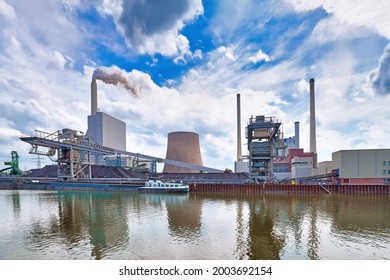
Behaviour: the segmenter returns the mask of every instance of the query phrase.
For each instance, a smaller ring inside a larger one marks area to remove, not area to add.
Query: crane
[[[4,162],[4,165],[9,166],[11,166],[0,170],[0,172],[2,172],[7,170],[11,170],[9,172],[10,175],[24,175],[24,173],[23,171],[19,169],[19,156],[17,152],[18,151],[11,151],[11,161],[9,162]]]

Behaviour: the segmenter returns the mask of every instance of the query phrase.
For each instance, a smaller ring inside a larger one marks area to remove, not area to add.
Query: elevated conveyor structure
[[[91,178],[91,155],[126,155],[162,163],[188,168],[194,169],[205,172],[223,173],[224,171],[221,170],[193,164],[156,157],[143,154],[124,151],[107,147],[97,144],[89,137],[78,131],[69,129],[64,129],[51,133],[36,130],[31,136],[23,135],[19,139],[30,144],[31,148],[30,153],[33,154],[46,155],[58,163],[58,178],[62,180],[75,180],[79,178]]]

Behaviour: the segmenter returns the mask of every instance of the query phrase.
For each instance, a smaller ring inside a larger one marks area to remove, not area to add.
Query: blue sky
[[[29,134],[36,129],[51,132],[67,127],[82,131],[87,130],[87,116],[90,112],[90,83],[94,69],[101,67],[119,71],[128,78],[139,91],[139,96],[135,97],[122,87],[98,82],[99,109],[127,122],[127,150],[162,157],[166,154],[167,134],[173,131],[192,131],[199,134],[204,165],[221,169],[232,168],[236,155],[236,93],[241,93],[243,129],[251,115],[264,115],[282,120],[285,138],[294,135],[294,121],[299,121],[301,127],[300,140],[302,149],[309,150],[309,78],[316,79],[317,148],[319,160],[330,160],[332,152],[344,149],[389,148],[390,130],[390,18],[387,13],[390,9],[390,1],[284,0],[259,1],[207,0],[134,0],[92,1],[80,0],[45,1],[0,0],[0,93],[0,169],[4,161],[8,161],[12,150],[18,150],[22,168],[36,168],[34,156],[28,154],[29,145],[18,140],[21,134]]]

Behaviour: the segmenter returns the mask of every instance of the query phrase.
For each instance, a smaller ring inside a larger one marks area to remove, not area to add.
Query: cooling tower
[[[168,134],[168,143],[167,148],[166,159],[168,159],[188,163],[203,166],[201,154],[200,150],[199,135],[192,132],[188,132],[181,131],[177,132],[172,132]],[[164,167],[163,172],[170,173],[197,173],[200,171],[196,170],[182,167],[165,164]]]

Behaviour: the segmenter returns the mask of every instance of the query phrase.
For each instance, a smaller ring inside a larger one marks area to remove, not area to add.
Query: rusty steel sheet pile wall
[[[390,195],[390,185],[302,185],[280,184],[190,184],[190,192],[215,192],[238,193],[273,193],[296,194],[330,194],[353,195],[357,195],[361,194],[368,195]]]

